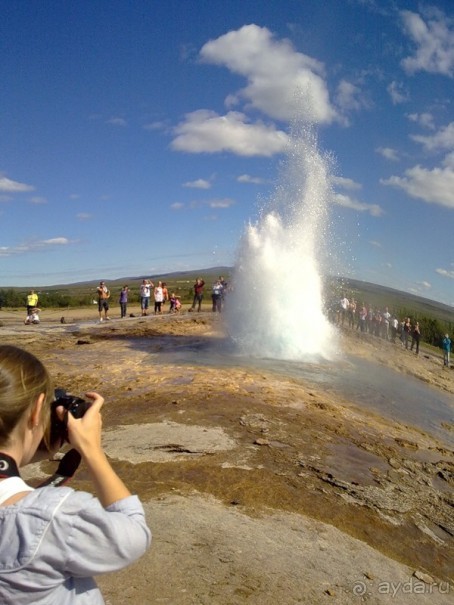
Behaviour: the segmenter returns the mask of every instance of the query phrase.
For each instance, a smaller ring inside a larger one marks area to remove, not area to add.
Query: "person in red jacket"
[[[194,289],[194,296],[192,306],[188,311],[194,311],[197,304],[198,308],[197,309],[200,313],[203,297],[203,291],[205,283],[202,278],[197,278],[195,283],[193,287]]]

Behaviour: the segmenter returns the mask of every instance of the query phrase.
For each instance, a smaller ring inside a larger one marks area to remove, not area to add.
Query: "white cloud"
[[[88,213],[81,212],[77,214],[76,217],[78,220],[83,221],[88,220],[92,218],[92,215]]]
[[[391,148],[387,147],[378,147],[375,151],[387,159],[393,161],[399,161],[399,156],[397,151]]]
[[[454,270],[449,270],[441,268],[437,268],[435,271],[441,276],[449,278],[454,279]]]
[[[363,212],[368,212],[371,216],[378,217],[383,214],[383,210],[379,205],[375,204],[368,204],[361,202],[343,194],[335,193],[333,196],[333,201],[338,205],[358,211]]]
[[[383,247],[381,246],[383,245],[379,242],[375,240],[370,240],[369,243],[373,246],[379,248]]]
[[[236,203],[233,199],[229,198],[211,198],[213,199],[201,200],[192,200],[188,205],[189,209],[196,210],[208,207],[214,209],[224,209],[229,208]]]
[[[234,205],[235,201],[229,198],[225,198],[223,199],[214,199],[207,202],[207,204],[210,208],[214,208],[223,209],[228,208]]]
[[[420,281],[422,282],[416,282],[417,285],[425,289],[431,289],[432,287],[432,286],[429,282],[425,281]]]
[[[217,209],[226,209],[231,207],[236,204],[236,201],[230,198],[213,198],[205,200],[197,199],[187,202],[189,203],[176,202],[170,205],[170,208],[175,211],[180,211],[184,209],[189,211],[193,211],[202,209],[206,208]]]
[[[253,177],[247,174],[243,174],[236,178],[237,182],[242,183],[258,184],[258,185],[266,183],[266,180],[262,178],[258,177]]]
[[[231,72],[246,77],[248,85],[226,99],[229,106],[243,99],[254,108],[275,119],[287,121],[292,120],[303,111],[317,123],[330,123],[338,116],[330,102],[328,90],[324,79],[324,67],[322,63],[295,50],[289,40],[277,40],[267,28],[252,24],[241,27],[205,44],[200,51],[200,57],[203,62],[227,67]]]
[[[40,205],[47,204],[48,202],[46,198],[38,196],[35,196],[29,199],[32,204]]]
[[[50,239],[46,240],[41,241],[43,242],[38,242],[37,245],[42,245],[46,246],[51,245],[59,245],[57,246],[63,245],[67,245],[71,242],[68,238],[62,237],[57,237],[55,238]]]
[[[110,124],[115,126],[119,126],[123,127],[127,125],[127,124],[126,120],[120,117],[113,117],[106,121],[108,122],[105,123]]]
[[[385,180],[380,180],[381,184],[395,187],[403,190],[410,196],[428,202],[454,209],[454,171],[452,167],[448,166],[441,168],[436,168],[429,170],[418,165],[414,167],[406,170],[403,177],[393,176]]]
[[[279,131],[272,125],[266,125],[261,122],[250,124],[244,114],[237,112],[229,112],[224,116],[220,116],[213,111],[205,110],[198,110],[186,115],[184,121],[174,128],[175,137],[171,144],[173,150],[197,153],[230,152],[242,156],[262,156],[269,157],[277,153],[282,153],[286,147],[289,139],[285,132]]]
[[[0,191],[10,193],[18,193],[34,191],[35,187],[28,185],[15,181],[11,180],[4,176],[0,176]]]
[[[7,257],[36,252],[61,246],[64,246],[76,243],[76,241],[72,241],[65,237],[58,237],[45,240],[36,240],[15,246],[4,246],[0,247],[0,257]]]
[[[155,122],[148,123],[143,126],[144,129],[153,131],[156,130],[166,130],[169,126],[169,125],[168,121],[153,121]]]
[[[443,161],[443,165],[450,168],[454,169],[454,151],[449,153],[445,156],[445,157]]]
[[[420,114],[417,113],[407,114],[407,118],[411,121],[414,122],[423,127],[431,130],[435,129],[434,121],[434,117],[431,113],[424,112]]]
[[[425,14],[426,20],[419,14],[406,10],[400,12],[403,23],[404,31],[416,46],[414,55],[404,58],[401,63],[405,71],[410,74],[420,71],[426,71],[430,73],[437,73],[452,77],[454,73],[454,35],[453,20],[447,17],[439,9],[432,9]]]
[[[442,128],[432,136],[414,135],[410,137],[413,140],[422,144],[427,150],[431,151],[435,150],[454,149],[454,122],[452,122],[447,126]]]
[[[393,104],[395,105],[404,103],[408,101],[408,92],[404,90],[403,84],[394,81],[388,85],[387,90],[391,98]]]
[[[342,177],[336,176],[332,176],[331,179],[333,185],[339,187],[343,189],[352,190],[357,190],[362,188],[362,185],[356,182],[349,178]]]
[[[210,181],[203,179],[198,179],[194,181],[189,181],[183,184],[183,187],[188,188],[205,189],[210,189],[211,185]]]
[[[340,109],[344,111],[357,110],[357,111],[369,105],[363,97],[360,89],[355,85],[345,80],[341,80],[337,88],[336,97],[336,102]]]

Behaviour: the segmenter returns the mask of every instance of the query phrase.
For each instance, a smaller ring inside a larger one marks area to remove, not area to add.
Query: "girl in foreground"
[[[101,408],[104,402],[100,395],[92,392],[86,394],[91,404],[82,418],[77,419],[67,413],[67,426],[69,442],[80,454],[91,477],[97,498],[85,492],[77,492],[70,488],[48,486],[36,489],[30,487],[17,475],[0,478],[0,601],[1,605],[20,604],[96,605],[105,603],[92,576],[121,569],[140,557],[150,545],[151,537],[140,501],[132,495],[111,467],[101,447]],[[33,461],[42,439],[52,454],[52,446],[49,442],[51,406],[54,396],[52,381],[42,363],[30,353],[12,346],[0,346],[0,477],[9,474],[1,471],[7,468],[22,467]],[[61,406],[56,411],[62,421],[65,416]]]

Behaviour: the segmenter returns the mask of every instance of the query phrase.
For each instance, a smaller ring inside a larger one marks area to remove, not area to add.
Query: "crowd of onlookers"
[[[146,316],[151,308],[154,307],[154,314],[162,314],[166,303],[169,303],[169,313],[179,313],[182,307],[180,297],[174,292],[169,292],[165,282],[159,281],[155,284],[149,279],[143,279],[139,291],[140,304],[142,316]],[[227,287],[227,283],[222,276],[220,276],[213,284],[211,289],[212,312],[221,312]],[[110,296],[110,292],[105,283],[101,281],[97,289],[99,318],[100,322],[109,320],[108,312],[110,307],[109,302]],[[200,311],[202,307],[202,302],[204,297],[205,281],[199,277],[196,280],[193,286],[193,301],[189,311]],[[121,318],[127,317],[127,310],[129,289],[129,285],[124,285],[121,290],[119,297],[119,301]]]
[[[416,355],[419,355],[421,335],[421,329],[418,321],[412,321],[410,317],[400,319],[389,311],[387,306],[383,310],[369,306],[364,303],[358,304],[354,298],[348,299],[344,294],[337,305],[331,306],[331,321],[339,326],[346,327],[370,334],[394,343],[399,339],[402,347],[411,351],[415,350]],[[445,334],[442,340],[442,346],[444,357],[444,365],[449,367],[450,362],[451,342],[449,335]]]
[[[165,309],[170,313],[179,313],[182,308],[181,296],[173,291],[169,291],[165,282],[159,281],[155,283],[150,279],[144,278],[139,286],[138,295],[142,316],[147,316],[151,309],[156,314],[162,314]],[[206,289],[211,292],[207,295],[211,301],[211,308],[213,312],[220,313],[223,309],[226,295],[229,289],[228,285],[223,276],[219,276],[208,289],[204,280],[199,276],[191,288],[192,302],[189,308],[189,312],[202,310],[202,303],[206,296]],[[98,306],[99,322],[110,320],[109,313],[112,303],[111,292],[104,281],[100,281],[96,289],[97,299],[92,302]],[[30,290],[26,297],[26,317],[24,321],[26,325],[40,323],[38,303],[39,298],[37,292]],[[131,290],[127,284],[121,288],[118,298],[121,319],[126,317]]]
[[[337,325],[357,330],[363,333],[367,333],[394,343],[399,339],[402,347],[419,355],[421,335],[421,329],[418,321],[412,321],[410,317],[399,318],[386,307],[382,310],[363,303],[359,304],[354,298],[349,299],[344,294],[339,302],[331,305],[329,310],[330,320]],[[156,285],[149,279],[143,279],[140,289],[140,303],[142,316],[147,315],[149,309],[154,303],[154,314],[161,314],[164,306],[168,301],[170,313],[179,313],[181,309],[180,297],[174,292],[169,292],[165,282],[158,281]],[[228,288],[227,283],[221,275],[211,286],[212,311],[221,313]],[[99,318],[101,322],[108,319],[110,292],[105,283],[101,281],[97,289]],[[25,323],[39,323],[38,296],[32,289],[27,297],[27,316]],[[201,311],[204,295],[205,281],[200,277],[195,280],[193,287],[193,300],[189,311]],[[119,300],[121,318],[126,317],[127,311],[129,287],[125,285],[121,290]],[[451,340],[446,333],[441,342],[444,358],[444,365],[450,367]]]
[[[165,282],[159,281],[155,284],[151,279],[143,279],[139,287],[139,298],[142,317],[147,315],[152,308],[155,314],[162,314],[167,307],[169,313],[179,313],[182,308],[181,297],[173,291],[169,291]],[[110,320],[109,313],[111,306],[111,292],[104,281],[100,281],[96,290],[98,310],[100,322]],[[228,288],[227,283],[222,275],[212,284],[210,297],[213,312],[220,313],[223,307],[225,298]],[[26,298],[26,304],[27,314],[24,323],[27,325],[40,323],[38,303],[38,294],[31,289]],[[204,280],[199,276],[192,287],[193,299],[189,311],[201,311],[206,285]],[[119,294],[118,302],[120,309],[120,318],[127,317],[128,299],[130,290],[128,285],[124,285]]]

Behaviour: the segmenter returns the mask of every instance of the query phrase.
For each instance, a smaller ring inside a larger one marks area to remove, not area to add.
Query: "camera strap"
[[[0,451],[0,479],[8,478],[13,477],[19,477],[20,475],[17,465],[14,459],[8,455]]]
[[[42,487],[50,485],[56,487],[63,485],[70,480],[77,470],[81,460],[81,456],[77,450],[71,449],[64,455],[59,464],[56,472],[37,487]]]
[[[38,488],[50,485],[56,487],[63,485],[71,479],[77,470],[81,460],[81,456],[77,450],[71,449],[65,454],[60,462],[56,471],[53,475],[37,486],[40,487]],[[14,477],[20,477],[19,469],[14,459],[8,455],[0,451],[0,479],[4,479]]]

